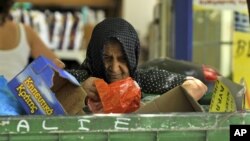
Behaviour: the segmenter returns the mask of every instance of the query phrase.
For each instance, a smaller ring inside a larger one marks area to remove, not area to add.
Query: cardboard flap
[[[245,90],[243,85],[235,83],[236,82],[231,81],[231,80],[224,77],[219,77],[219,81],[220,80],[227,86],[235,101],[236,106],[237,110],[243,110],[242,104],[243,106],[243,101],[245,94]]]
[[[181,87],[182,90],[185,91],[184,94],[186,97],[190,105],[193,109],[194,111],[192,112],[205,112],[205,111],[201,106],[195,99],[194,101],[194,98],[188,94],[188,91],[187,93],[185,89]]]
[[[158,113],[177,112],[202,112],[204,111],[197,101],[196,101],[180,86],[178,86],[162,95],[151,102],[143,106],[138,110],[137,109],[136,113],[143,113],[141,114],[148,113]]]

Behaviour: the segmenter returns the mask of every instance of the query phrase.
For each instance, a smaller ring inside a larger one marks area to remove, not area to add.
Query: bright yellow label
[[[217,80],[215,85],[211,101],[211,103],[209,108],[209,112],[232,112],[236,111],[236,104],[234,99],[228,87],[225,85],[219,80]]]
[[[244,82],[244,86],[246,90],[245,92],[245,96],[244,101],[245,99],[244,104],[245,104],[244,107],[245,110],[250,110],[250,94],[248,89],[247,84],[248,83]]]
[[[244,78],[246,82],[246,84],[250,84],[250,70],[249,72],[250,64],[250,35],[249,33],[239,32],[234,32],[233,49],[233,60],[232,58],[233,65],[232,63],[233,81],[236,82],[240,82],[241,79]],[[250,95],[247,91],[246,93],[245,98],[245,109],[250,109]],[[246,85],[246,90],[250,90],[249,85]]]

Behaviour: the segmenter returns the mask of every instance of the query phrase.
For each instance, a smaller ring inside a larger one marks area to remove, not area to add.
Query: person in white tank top
[[[51,60],[60,68],[64,68],[65,66],[63,62],[59,60],[55,54],[43,43],[39,36],[35,33],[31,27],[22,24],[18,24],[14,22],[9,19],[9,11],[14,1],[12,0],[1,0],[0,5],[0,80],[3,76],[9,81],[16,75],[28,64],[29,57],[35,58],[41,55],[45,56]],[[68,90],[72,95],[65,94],[61,96],[60,100],[63,101],[62,104],[65,109],[67,113],[76,114],[81,112],[84,104],[84,100],[85,94],[81,87],[76,87],[74,84],[61,88],[66,91]],[[3,111],[2,115],[8,115],[8,111],[1,110],[3,106],[4,104],[8,107],[11,107],[18,110],[22,109],[21,106],[14,97],[8,97],[8,93],[0,93],[0,100],[2,107],[0,107],[0,117]],[[14,103],[14,105],[6,101],[1,101],[1,100],[5,98]],[[26,114],[21,112],[17,112],[17,114]]]
[[[42,55],[50,59],[56,63],[63,69],[64,65],[58,58],[42,41],[35,31],[29,26],[21,24],[18,24],[10,20],[9,15],[9,11],[14,1],[10,0],[3,0],[5,1],[1,1],[0,6],[0,75],[2,75],[9,81],[22,70],[23,70],[28,63],[29,59],[29,57],[35,58],[41,55]]]

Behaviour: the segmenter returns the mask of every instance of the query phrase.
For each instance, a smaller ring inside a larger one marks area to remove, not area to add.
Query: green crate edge
[[[224,113],[194,113],[180,113],[158,114],[100,114],[80,116],[26,116],[0,117],[0,141],[32,140],[41,140],[52,141],[57,140],[61,141],[80,140],[94,141],[115,140],[125,140],[158,141],[168,140],[177,141],[181,140],[190,141],[188,140],[197,141],[217,141],[215,140],[225,141],[229,141],[229,126],[233,124],[250,124],[250,113],[246,112]]]

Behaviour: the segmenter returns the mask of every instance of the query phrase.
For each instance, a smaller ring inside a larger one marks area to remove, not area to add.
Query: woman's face
[[[104,53],[103,55],[105,68],[110,82],[115,82],[115,81],[123,79],[130,76],[129,72],[128,65],[126,58],[123,53],[122,48],[119,42],[110,42],[104,45]]]

